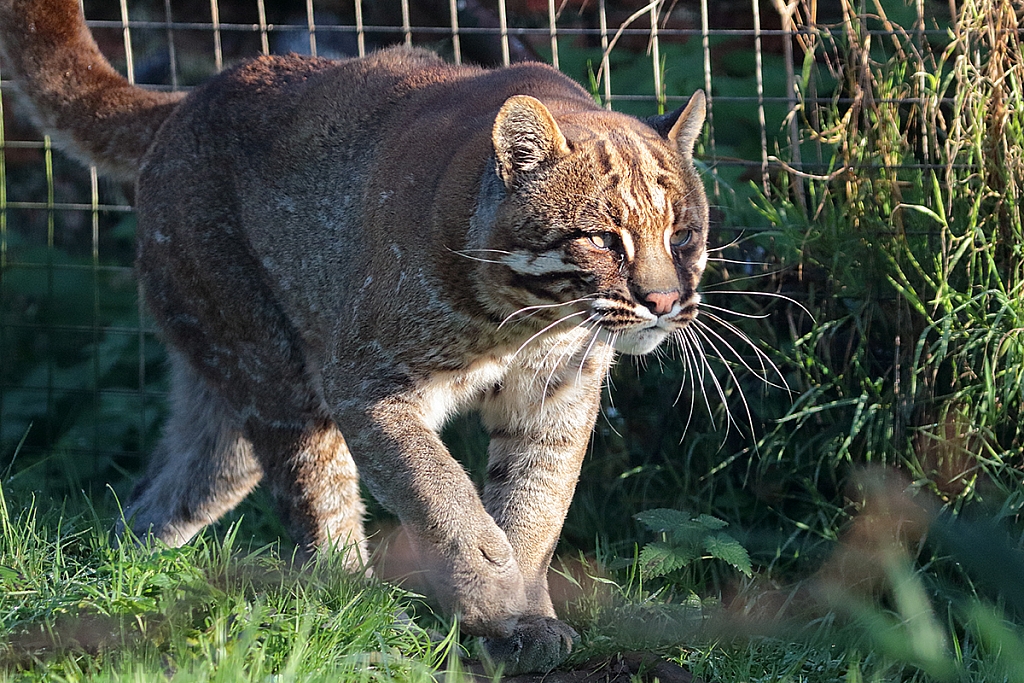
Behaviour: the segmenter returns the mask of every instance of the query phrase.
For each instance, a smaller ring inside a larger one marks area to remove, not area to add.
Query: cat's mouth
[[[644,355],[650,353],[660,345],[669,334],[668,330],[658,327],[650,327],[634,331],[629,330],[612,334],[611,343],[617,352],[629,355]]]
[[[625,316],[621,310],[615,315],[602,316],[600,323],[607,340],[618,352],[630,355],[644,355],[653,351],[671,334],[683,329],[696,318],[700,297],[696,294],[684,304],[677,304],[670,312],[660,315],[653,313],[643,306],[637,305]],[[595,307],[596,312],[601,312],[601,308]]]

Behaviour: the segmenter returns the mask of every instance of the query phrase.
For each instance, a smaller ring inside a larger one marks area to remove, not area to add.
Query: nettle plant
[[[729,524],[716,517],[705,514],[693,515],[684,511],[663,508],[648,510],[635,516],[649,530],[657,533],[659,538],[646,544],[640,552],[639,563],[642,576],[653,578],[679,579],[681,571],[698,562],[713,560],[719,560],[748,576],[752,576],[751,560],[745,548],[731,535],[722,530]]]

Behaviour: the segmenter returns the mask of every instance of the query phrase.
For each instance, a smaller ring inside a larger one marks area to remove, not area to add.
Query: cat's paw
[[[550,671],[566,659],[575,645],[579,643],[579,636],[576,631],[563,622],[553,618],[539,615],[521,617],[510,636],[506,637],[483,639],[485,650],[495,666],[501,666],[504,675],[516,675],[526,673],[545,673]]]
[[[492,637],[503,637],[513,633],[514,627],[527,604],[523,578],[518,566],[510,553],[504,562],[487,561],[457,564],[451,572],[447,600],[441,599],[448,611],[459,616],[461,629],[468,634]],[[446,582],[442,579],[435,582],[435,589]]]

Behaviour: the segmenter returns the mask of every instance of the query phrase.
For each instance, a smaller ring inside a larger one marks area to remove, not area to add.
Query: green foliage
[[[102,241],[112,255],[110,260],[74,255],[74,249],[26,244],[12,238],[9,261],[0,276],[0,381],[3,385],[0,424],[0,454],[6,467],[15,445],[21,443],[23,465],[28,465],[55,451],[101,452],[73,469],[87,479],[103,481],[116,475],[111,470],[121,465],[138,466],[134,456],[153,440],[162,410],[145,407],[147,394],[164,390],[164,350],[144,330],[148,322],[140,317],[136,287],[129,260],[134,238],[134,214],[104,226]]]
[[[749,577],[753,574],[748,553],[736,539],[721,530],[728,525],[726,521],[704,514],[694,516],[682,511],[667,509],[655,509],[637,514],[636,518],[650,530],[659,533],[663,540],[647,543],[640,553],[639,562],[642,571],[649,577],[663,577],[689,565],[696,560],[711,559],[721,560]]]
[[[729,297],[734,311],[772,316],[737,323],[775,360],[792,394],[769,386],[751,398],[757,358],[717,373],[724,392],[708,412],[736,408],[736,395],[744,388],[756,452],[730,436],[709,439],[704,422],[657,409],[657,399],[632,401],[636,385],[660,398],[679,386],[672,364],[634,379],[628,371],[616,374],[615,416],[610,420],[630,458],[631,500],[664,502],[742,524],[744,544],[767,582],[823,569],[824,575],[797,582],[792,594],[811,589],[831,595],[831,614],[846,624],[841,640],[845,653],[834,671],[848,680],[1015,680],[1020,674],[1020,549],[1024,451],[1023,260],[1021,189],[1024,185],[1024,94],[1018,72],[1022,57],[1017,18],[1005,2],[966,2],[947,37],[896,31],[880,40],[876,29],[893,30],[881,17],[890,2],[851,7],[851,22],[808,39],[798,90],[799,145],[777,152],[790,163],[817,157],[823,170],[801,175],[776,168],[769,193],[754,187],[756,198],[748,208],[740,193],[722,195],[731,201],[728,220],[747,220],[764,229],[736,236],[735,262],[769,257],[765,267],[715,266],[706,301],[732,285],[739,293],[760,275],[765,291],[795,299],[766,306],[758,293]],[[863,547],[866,538],[896,534],[904,520],[896,514],[860,538],[855,529],[865,502],[852,475],[876,463],[898,473],[900,503],[921,507],[932,521],[926,535],[899,539],[884,553]],[[770,669],[764,641],[744,642],[720,670],[710,666],[722,653],[690,657],[695,672],[729,681],[804,674],[800,668]],[[655,572],[679,572],[707,550],[669,542],[667,536],[639,554]],[[876,570],[863,593],[830,572],[851,557]],[[820,661],[821,652],[796,633],[777,644],[791,660]],[[674,584],[699,591],[723,590],[721,577],[704,573]],[[1010,526],[1010,538],[962,518],[992,516]],[[816,103],[829,86],[822,64],[838,77],[832,106]],[[679,447],[671,446],[682,423],[690,426]],[[750,608],[764,598],[755,593],[737,602]]]
[[[804,135],[829,142],[831,175],[795,181],[785,177],[757,203],[760,213],[776,229],[783,266],[801,274],[799,284],[810,300],[835,297],[815,305],[817,321],[799,334],[787,355],[799,372],[790,382],[797,395],[790,412],[761,440],[761,449],[796,462],[806,461],[808,445],[816,452],[809,461],[830,466],[874,462],[904,467],[917,486],[956,509],[972,501],[1003,504],[1024,481],[1016,467],[1024,440],[1021,411],[1024,395],[1021,330],[1024,283],[1021,272],[1022,231],[1019,198],[1024,179],[1021,161],[1022,97],[1019,80],[1010,75],[1021,54],[1012,12],[998,2],[966,6],[948,45],[930,46],[905,33],[893,36],[891,54],[878,54],[856,23],[843,37],[850,55],[844,88],[860,108],[818,111],[817,126],[808,119]],[[810,481],[820,483],[820,470]]]

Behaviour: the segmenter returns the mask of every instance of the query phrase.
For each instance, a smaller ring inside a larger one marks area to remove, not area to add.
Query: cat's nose
[[[679,291],[669,291],[665,292],[652,292],[647,294],[644,298],[644,303],[655,315],[663,315],[670,312],[675,304],[679,300],[680,296]]]

